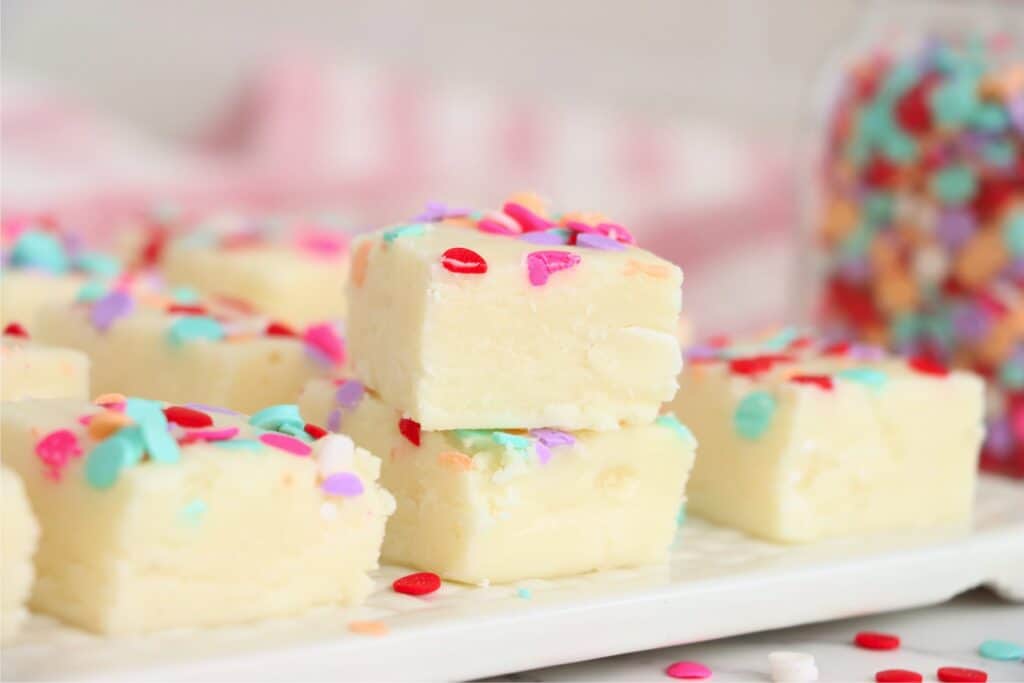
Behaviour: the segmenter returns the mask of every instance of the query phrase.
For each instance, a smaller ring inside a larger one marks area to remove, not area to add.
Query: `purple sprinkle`
[[[591,233],[579,233],[576,242],[577,246],[594,248],[599,250],[618,251],[626,250],[626,246],[615,240],[599,234]]]
[[[552,452],[548,446],[539,440],[535,441],[535,451],[537,455],[539,463],[543,465],[547,464],[550,460],[552,456]]]
[[[962,341],[971,342],[980,340],[986,336],[991,325],[991,319],[984,309],[978,306],[964,305],[954,309],[951,314],[951,320],[956,337]]]
[[[530,430],[530,435],[537,439],[541,443],[547,447],[568,446],[575,444],[575,439],[572,434],[560,430],[549,428],[539,428]]]
[[[685,350],[685,356],[687,360],[713,360],[719,357],[719,350],[710,345],[698,344],[690,347]]]
[[[946,246],[952,248],[959,248],[969,240],[976,228],[976,222],[973,212],[961,209],[945,210],[939,215],[936,227],[936,233]]]
[[[364,385],[359,380],[349,379],[339,386],[335,394],[335,402],[340,406],[347,409],[353,409],[357,407],[363,398],[365,391]]]
[[[1011,98],[1007,105],[1007,111],[1012,124],[1019,134],[1024,135],[1024,92],[1016,96]]]
[[[336,432],[340,431],[342,415],[340,409],[336,408],[328,414],[327,426],[329,431]]]
[[[322,490],[329,495],[335,495],[347,497],[354,497],[363,494],[364,488],[362,483],[358,476],[350,472],[337,472],[326,477],[322,484]]]
[[[1013,441],[1013,435],[1009,422],[1004,419],[988,420],[986,431],[985,447],[996,455],[1004,455],[1008,453],[1012,447]]]
[[[305,346],[306,355],[319,365],[328,369],[337,367],[337,363],[325,352],[315,345],[307,342]]]
[[[849,354],[855,360],[862,362],[867,362],[880,361],[885,359],[887,354],[881,347],[868,344],[855,344],[850,347]]]
[[[203,403],[194,402],[184,404],[185,407],[206,412],[228,415],[240,415],[241,413],[227,408],[205,404]]]
[[[523,234],[518,239],[532,244],[543,245],[553,245],[562,246],[568,244],[567,236],[564,233],[557,230],[549,230],[545,231],[537,231]]]
[[[114,290],[98,300],[93,305],[90,312],[90,319],[94,327],[102,332],[106,332],[117,319],[131,313],[134,307],[134,301],[129,293],[119,290]]]
[[[426,206],[423,212],[413,218],[413,222],[435,222],[443,220],[447,218],[458,218],[468,216],[470,212],[468,209],[449,207],[444,202],[433,201],[429,201]]]

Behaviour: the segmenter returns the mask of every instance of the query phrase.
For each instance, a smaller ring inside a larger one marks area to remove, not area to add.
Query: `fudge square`
[[[0,340],[0,400],[11,401],[33,398],[54,398],[63,397],[85,399],[89,394],[89,361],[85,354],[77,350],[47,346],[33,342],[26,338],[6,333]]]
[[[0,510],[3,514],[0,518],[0,549],[0,575],[2,579],[0,586],[0,642],[10,640],[17,633],[26,614],[25,606],[32,586],[34,571],[32,558],[39,536],[38,526],[19,477],[6,467],[0,467]]]
[[[464,225],[443,222],[406,225],[363,237],[355,243],[349,293],[350,311],[348,334],[353,356],[353,374],[380,394],[382,399],[428,429],[549,427],[604,430],[650,422],[657,416],[660,405],[673,397],[682,359],[676,336],[680,313],[682,272],[678,267],[634,246],[622,228],[605,226],[607,235],[556,227],[524,233],[495,234],[487,218]],[[555,225],[531,213],[539,226]],[[519,215],[520,209],[506,207],[506,211]],[[572,220],[568,225],[591,229]]]
[[[339,424],[358,444],[383,457],[381,484],[395,495],[398,508],[389,523],[381,556],[385,561],[437,573],[449,579],[475,584],[570,575],[596,570],[643,565],[665,560],[674,536],[687,476],[693,463],[696,444],[688,430],[668,415],[649,425],[600,432],[586,431],[572,433],[551,429],[512,432],[480,430],[425,431],[366,390],[356,379],[342,384],[317,379],[309,384],[299,403],[303,413],[336,429]]]
[[[696,515],[778,542],[805,542],[835,536],[968,522],[971,513],[978,455],[983,432],[983,381],[966,372],[950,372],[926,358],[888,359],[878,349],[840,344],[827,346],[787,329],[752,343],[691,348],[673,409],[693,430],[702,447],[688,488],[689,508]]]
[[[332,325],[326,323],[313,325],[300,332],[264,318],[240,312],[213,299],[183,305],[153,292],[115,288],[92,292],[72,305],[55,304],[43,309],[37,318],[37,340],[86,352],[91,362],[91,390],[96,393],[118,392],[178,402],[196,401],[250,413],[270,404],[294,402],[309,378],[340,373],[345,361],[345,344]]]
[[[386,520],[394,507],[393,498],[377,485],[380,461],[340,435],[328,435],[303,421],[294,405],[273,406],[250,417],[124,397],[105,397],[103,406],[66,398],[5,404],[2,419],[2,445],[5,461],[21,475],[43,531],[36,562],[38,579],[30,603],[34,609],[99,634],[126,634],[176,627],[210,626],[294,614],[314,605],[357,604],[369,594],[373,582],[366,573],[376,568]]]
[[[348,235],[338,229],[301,219],[283,220],[255,219],[236,214],[218,214],[200,223],[192,232],[169,243],[162,256],[161,268],[169,283],[194,287],[205,295],[215,295],[243,301],[257,311],[292,325],[302,326],[317,322],[344,319],[346,306],[344,285],[348,274]]]

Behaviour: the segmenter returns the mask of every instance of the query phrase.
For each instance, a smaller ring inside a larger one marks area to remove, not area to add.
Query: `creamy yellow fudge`
[[[379,454],[383,460],[381,483],[396,496],[397,510],[389,523],[382,553],[384,561],[434,572],[449,579],[476,584],[568,575],[595,570],[642,565],[664,560],[675,532],[687,476],[693,462],[696,443],[688,430],[671,416],[662,416],[653,424],[601,432],[542,429],[507,431],[472,430],[426,431],[375,397],[356,380],[339,383],[324,380],[311,382],[299,402],[303,414],[350,434],[358,444]]]
[[[64,397],[86,399],[89,393],[89,361],[85,354],[77,350],[43,345],[18,336],[5,335],[0,341],[0,400],[7,401],[21,400],[29,398],[53,398]]]
[[[778,542],[807,542],[835,536],[963,523],[970,519],[983,426],[983,383],[975,374],[949,371],[926,358],[895,359],[867,346],[824,345],[787,329],[753,342],[691,348],[672,410],[692,428],[702,447],[688,487],[689,509],[696,515]]]
[[[2,416],[2,448],[6,463],[21,475],[43,531],[36,559],[37,579],[30,603],[32,608],[88,630],[106,634],[125,634],[177,627],[209,626],[294,614],[315,605],[359,604],[373,588],[368,572],[376,568],[386,520],[394,508],[393,498],[377,484],[380,461],[341,435],[330,435],[302,420],[295,405],[272,406],[249,417],[195,405],[171,405],[120,396],[104,396],[102,405],[64,399],[5,404]]]
[[[288,324],[302,326],[317,322],[344,319],[346,305],[344,284],[348,274],[348,237],[346,233],[313,222],[297,220],[258,220],[238,215],[226,214],[212,217],[202,222],[188,234],[171,241],[164,250],[161,265],[164,274],[170,283],[193,286],[204,294],[226,297],[245,302],[257,311]]]
[[[676,266],[634,245],[628,232],[616,224],[561,218],[566,228],[516,203],[508,203],[501,212],[477,219],[451,218],[399,226],[359,238],[354,245],[349,291],[350,311],[348,334],[352,350],[354,375],[380,394],[382,399],[429,429],[550,427],[601,430],[650,423],[675,392],[681,357],[676,335],[681,304],[682,271]]]
[[[28,599],[34,576],[33,558],[39,535],[38,526],[26,496],[24,488],[19,476],[5,466],[0,468],[0,511],[2,511],[0,545],[0,610],[0,641],[6,641],[15,636],[26,614],[25,605]]]
[[[271,404],[293,402],[309,379],[339,373],[345,362],[345,343],[332,324],[313,324],[301,332],[237,310],[214,299],[184,305],[153,293],[116,288],[93,292],[89,299],[69,305],[50,305],[39,312],[35,338],[43,342],[85,351],[91,362],[91,390],[96,393],[119,392],[174,401],[196,401],[249,412]]]

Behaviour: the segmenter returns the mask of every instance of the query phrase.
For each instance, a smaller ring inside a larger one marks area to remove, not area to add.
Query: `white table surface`
[[[875,671],[888,668],[911,669],[923,674],[925,681],[936,681],[935,672],[941,666],[963,666],[985,670],[991,682],[1024,682],[1024,662],[999,662],[981,658],[977,653],[978,644],[987,639],[1002,639],[1024,644],[1024,605],[1009,603],[984,590],[975,590],[937,606],[791,628],[683,646],[643,652],[511,674],[486,680],[493,681],[672,681],[663,672],[666,666],[680,660],[697,661],[713,669],[712,682],[770,681],[767,656],[774,650],[793,650],[812,654],[816,659],[822,682],[873,681]],[[889,653],[862,650],[849,643],[859,630],[885,631],[902,637],[902,647]],[[555,638],[571,638],[573,634],[550,634]]]

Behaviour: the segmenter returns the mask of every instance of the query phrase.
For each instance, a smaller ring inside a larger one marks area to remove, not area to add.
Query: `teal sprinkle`
[[[890,322],[890,335],[895,345],[908,344],[912,342],[920,334],[922,326],[921,320],[915,315],[911,314],[899,315]]]
[[[532,599],[532,592],[529,588],[521,587],[516,590],[516,595],[521,599],[528,600]]]
[[[129,430],[123,429],[116,434],[98,444],[88,455],[85,464],[85,474],[87,482],[93,487],[101,490],[109,488],[115,484],[122,469],[138,461],[141,457],[142,450],[141,441],[137,441],[125,434]]]
[[[866,225],[862,224],[842,240],[839,248],[843,256],[849,258],[855,258],[867,252],[873,239],[874,230]]]
[[[279,426],[276,431],[299,439],[307,443],[314,443],[314,438],[306,432],[303,425],[298,425],[294,423],[284,423]]]
[[[930,189],[947,205],[960,205],[970,200],[975,194],[977,190],[977,179],[972,169],[964,165],[951,165],[943,169],[934,175],[930,184]]]
[[[917,160],[919,149],[917,142],[911,137],[900,131],[891,131],[882,141],[882,150],[885,156],[890,160],[896,163],[911,163]]]
[[[916,65],[910,63],[904,62],[893,67],[887,75],[882,84],[880,95],[882,100],[891,100],[897,98],[911,88],[916,81],[918,76]]]
[[[46,232],[35,230],[29,230],[22,233],[18,238],[11,251],[10,260],[11,266],[40,269],[52,273],[65,273],[69,267],[68,257],[62,244],[56,236]]]
[[[108,286],[103,281],[91,280],[83,284],[76,295],[76,302],[92,302],[96,301],[104,296],[108,293]]]
[[[428,225],[420,223],[399,226],[385,231],[382,235],[383,241],[390,244],[401,237],[406,237],[421,236],[427,231]]]
[[[1000,384],[1012,390],[1017,390],[1024,387],[1024,365],[1014,362],[1011,360],[1002,364],[999,371]]]
[[[157,414],[163,416],[161,404],[155,401],[132,397],[128,397],[125,403],[125,413],[136,422],[141,422],[151,418]]]
[[[1024,645],[1008,641],[990,639],[983,642],[979,647],[978,651],[981,656],[989,659],[1003,661],[1015,661],[1024,659]]]
[[[510,434],[506,432],[495,431],[491,433],[491,439],[500,446],[522,451],[527,450],[532,446],[532,442],[530,438],[523,436]]]
[[[925,336],[943,348],[951,348],[954,341],[955,329],[951,318],[948,312],[938,311],[932,314],[924,316],[922,323],[923,332]]]
[[[686,522],[687,516],[686,504],[684,501],[680,506],[676,517],[676,521],[677,527],[681,526]]]
[[[217,447],[232,450],[249,450],[262,452],[265,449],[262,443],[256,440],[250,439],[231,439],[229,440],[222,440],[211,442]]]
[[[738,434],[743,438],[752,440],[760,437],[769,429],[777,406],[777,401],[772,395],[764,391],[756,391],[744,397],[739,403],[734,414],[734,427]]]
[[[221,323],[213,318],[205,316],[194,316],[190,315],[181,317],[175,320],[170,327],[168,333],[169,340],[172,345],[179,346],[190,340],[203,339],[214,341],[222,340],[225,336],[225,332]]]
[[[1010,126],[1010,120],[1008,114],[1001,105],[993,103],[984,103],[977,107],[974,111],[971,118],[971,125],[976,129],[988,133],[1002,133]]]
[[[249,424],[262,429],[268,430],[279,431],[286,425],[303,428],[305,423],[299,412],[298,406],[294,404],[280,404],[267,407],[253,414],[249,419]]]
[[[180,514],[183,521],[188,524],[197,525],[201,522],[208,509],[207,505],[203,500],[196,498],[191,501],[181,509]]]
[[[141,461],[145,448],[145,444],[141,426],[139,425],[130,425],[120,429],[114,436],[128,443],[130,447],[121,464],[122,469],[135,466]]]
[[[688,444],[692,445],[698,443],[691,430],[685,425],[679,421],[675,415],[671,414],[663,414],[656,418],[655,423],[659,425],[673,430],[679,438],[683,440]]]
[[[1015,161],[1016,157],[1016,151],[1014,145],[1007,140],[997,140],[987,143],[983,149],[982,153],[985,160],[988,164],[994,167],[1007,169],[1011,167]]]
[[[841,370],[835,373],[836,377],[864,385],[876,391],[882,388],[888,382],[888,377],[886,373],[875,368],[867,367],[853,367]]]
[[[1017,211],[1009,217],[1004,226],[1003,231],[1003,236],[1004,242],[1012,254],[1017,257],[1024,256],[1024,211]]]
[[[940,125],[946,127],[961,127],[969,121],[978,105],[977,90],[975,82],[969,77],[962,77],[958,76],[948,81],[937,88],[931,93],[929,104],[935,121]]]
[[[121,265],[116,259],[109,255],[97,252],[86,252],[79,255],[75,260],[74,265],[76,269],[81,270],[93,275],[108,278],[112,278],[118,275],[121,270]]]
[[[157,462],[166,463],[177,463],[180,459],[180,449],[177,442],[170,434],[166,419],[161,414],[161,419],[151,418],[140,424],[142,440],[151,459]]]
[[[471,211],[468,216],[474,221],[479,221],[483,219],[485,215],[485,212],[477,210],[478,211]]]
[[[176,303],[185,305],[198,303],[200,300],[200,295],[194,288],[186,286],[176,286],[170,290],[170,296]]]
[[[463,447],[470,448],[480,444],[483,441],[494,441],[491,430],[471,429],[454,429],[452,434]]]
[[[880,226],[889,223],[892,219],[894,208],[894,201],[892,195],[884,192],[873,192],[868,194],[864,200],[863,209],[866,217],[869,223],[874,226]]]
[[[793,326],[787,326],[777,332],[769,339],[762,344],[763,349],[767,351],[781,352],[800,336],[800,330]]]

